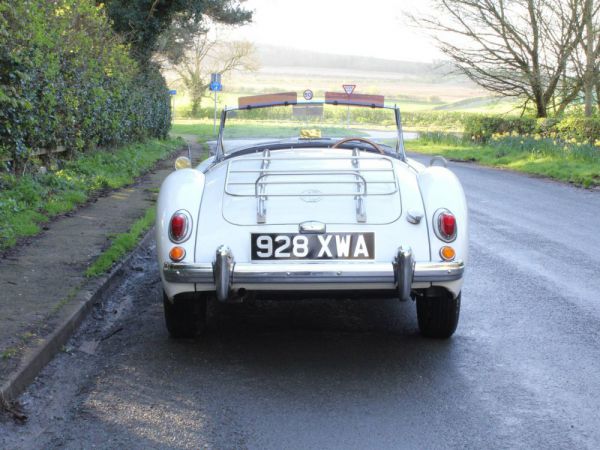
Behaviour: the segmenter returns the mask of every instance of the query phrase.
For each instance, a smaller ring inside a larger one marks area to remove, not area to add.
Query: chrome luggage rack
[[[260,156],[235,159],[229,162],[225,186],[225,194],[238,197],[255,197],[257,201],[257,224],[267,223],[267,201],[269,197],[355,197],[356,222],[363,223],[367,220],[365,201],[368,196],[394,195],[399,189],[391,159],[385,156],[362,156],[356,147],[350,156],[317,156],[313,157],[283,156],[272,157],[269,149],[265,149]],[[331,169],[288,169],[274,169],[270,165],[283,161],[295,161],[317,165],[332,161],[349,161],[348,167]],[[305,190],[306,186],[322,186],[327,192],[316,190]]]

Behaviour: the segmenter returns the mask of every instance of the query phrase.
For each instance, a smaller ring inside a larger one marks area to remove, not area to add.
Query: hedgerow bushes
[[[515,135],[524,136],[536,136],[542,138],[549,138],[571,143],[581,143],[598,144],[600,139],[600,118],[595,117],[569,116],[562,118],[554,118],[538,119],[526,117],[494,116],[488,115],[472,115],[464,122],[464,135],[475,141],[485,143],[490,141],[495,136]]]
[[[537,135],[533,137],[506,135],[495,135],[485,144],[473,142],[465,137],[438,132],[420,133],[418,140],[406,142],[410,150],[429,154],[438,154],[453,160],[476,162],[480,164],[505,168],[552,178],[587,187],[600,185],[600,152],[597,147],[588,143],[580,143],[560,142],[555,139],[541,137]]]
[[[64,146],[71,154],[99,147],[106,147],[151,137],[166,137],[170,126],[170,114],[168,90],[157,68],[153,66],[140,67],[129,55],[128,49],[113,32],[101,6],[97,6],[93,0],[15,0],[0,3],[0,160],[12,171],[23,168],[28,160],[40,150]]]
[[[462,130],[465,122],[475,113],[437,111],[435,112],[402,112],[402,122],[404,126],[420,128],[433,128],[437,130],[450,130],[455,131]],[[362,123],[388,125],[394,125],[394,116],[392,112],[373,108],[358,108],[354,107],[350,109],[352,123]],[[245,119],[254,120],[290,120],[292,116],[292,109],[287,107],[273,108],[256,109],[249,111],[245,110],[242,114]],[[345,123],[347,119],[347,108],[342,106],[325,105],[323,121],[333,123]],[[215,110],[211,107],[198,109],[196,114],[192,115],[190,110],[183,110],[178,113],[180,117],[191,118],[212,118]]]

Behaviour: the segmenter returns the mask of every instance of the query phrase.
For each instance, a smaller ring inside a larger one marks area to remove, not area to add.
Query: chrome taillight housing
[[[433,225],[434,231],[437,237],[441,240],[445,242],[451,242],[455,240],[457,236],[457,227],[456,218],[449,210],[445,209],[438,209],[435,213],[433,219]]]
[[[172,242],[177,243],[181,243],[185,241],[190,238],[192,227],[192,222],[191,215],[187,211],[183,210],[177,210],[171,217],[169,224],[169,237]]]

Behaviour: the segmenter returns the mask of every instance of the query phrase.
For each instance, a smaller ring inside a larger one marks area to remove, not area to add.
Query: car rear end
[[[198,215],[192,221],[196,223],[193,251],[180,261],[163,261],[163,280],[185,290],[215,292],[220,301],[238,301],[251,292],[278,291],[310,292],[325,291],[342,295],[352,292],[386,292],[405,300],[416,290],[429,288],[432,283],[450,283],[462,279],[463,263],[455,254],[447,262],[432,253],[440,250],[431,248],[429,224],[416,171],[403,162],[385,155],[341,149],[314,148],[310,149],[285,149],[245,155],[226,160],[207,173]],[[182,215],[178,212],[175,225],[179,228]]]

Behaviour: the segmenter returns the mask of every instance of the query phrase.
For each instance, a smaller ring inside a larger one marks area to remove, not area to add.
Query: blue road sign
[[[174,89],[170,90],[169,89],[169,94],[172,95],[176,95],[177,93],[178,92]]]
[[[215,92],[222,91],[221,77],[221,73],[212,73],[211,75],[210,90]]]

